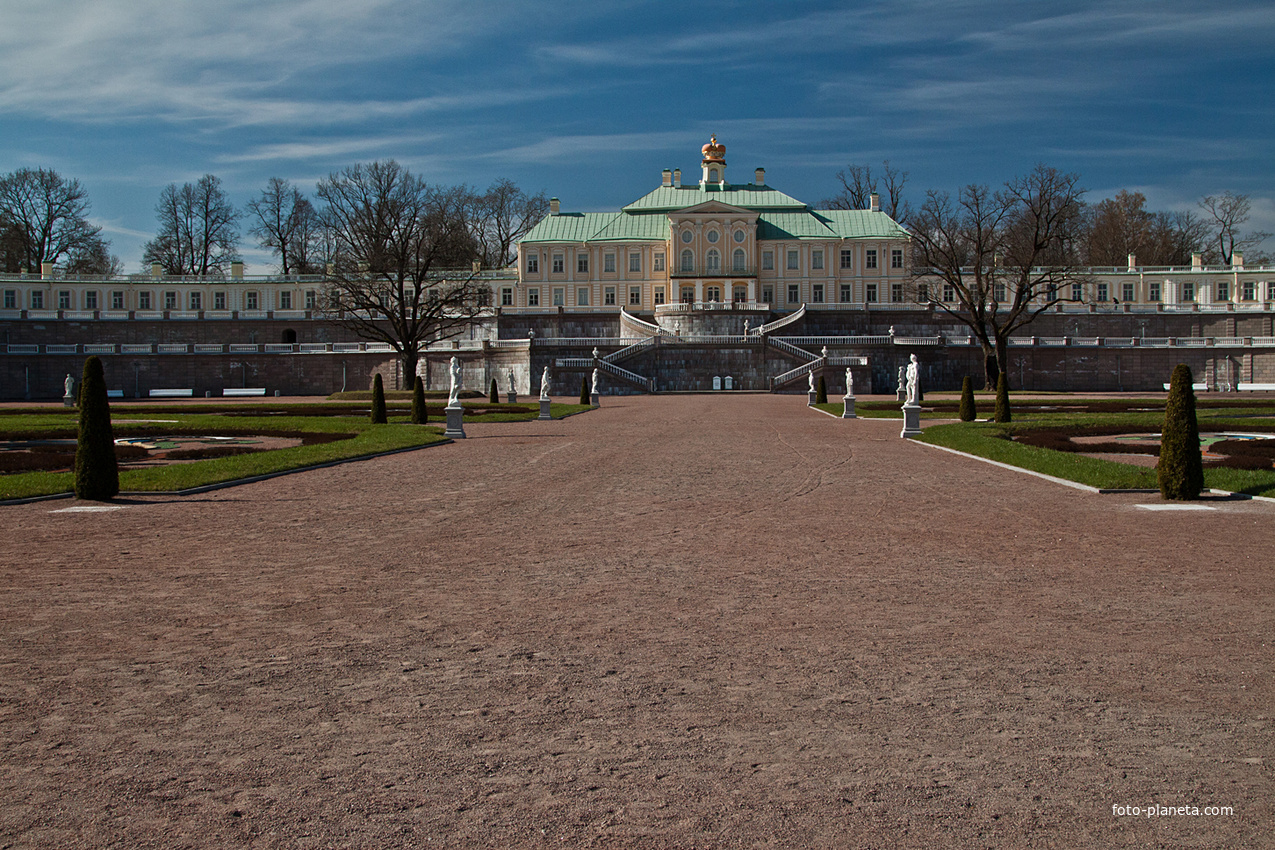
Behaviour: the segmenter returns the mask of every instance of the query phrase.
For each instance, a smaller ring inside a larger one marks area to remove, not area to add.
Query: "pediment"
[[[668,212],[669,219],[684,219],[690,217],[701,218],[705,217],[722,216],[753,221],[757,219],[758,211],[723,203],[713,198],[696,205]]]

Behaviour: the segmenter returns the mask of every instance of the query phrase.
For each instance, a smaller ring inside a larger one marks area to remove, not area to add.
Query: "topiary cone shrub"
[[[497,382],[495,378],[492,378],[490,383],[489,394],[489,402],[493,404],[499,403]]]
[[[109,500],[119,493],[118,468],[103,368],[100,358],[92,355],[85,362],[79,397],[79,428],[74,469],[74,491],[77,498],[93,500]]]
[[[424,392],[422,376],[418,375],[414,379],[411,412],[411,422],[415,424],[426,424],[428,416]]]
[[[973,389],[973,380],[969,375],[963,378],[959,410],[959,417],[961,421],[966,422],[974,421],[977,417],[977,409]]]
[[[1204,486],[1202,462],[1191,370],[1186,364],[1179,364],[1172,373],[1161,436],[1161,446],[1157,470],[1158,482],[1162,498],[1170,500],[1192,500],[1197,498]]]
[[[588,380],[587,377],[582,377],[579,403],[583,405],[587,405],[591,404]]]
[[[1005,373],[1001,372],[997,381],[996,398],[994,416],[994,421],[998,423],[1008,423],[1012,421],[1007,378]]]
[[[827,396],[825,379],[823,375],[820,375],[818,379],[816,393],[816,404],[827,404]]]
[[[382,375],[378,373],[374,377],[372,391],[372,403],[370,417],[370,421],[374,424],[386,424],[388,420],[384,392]]]

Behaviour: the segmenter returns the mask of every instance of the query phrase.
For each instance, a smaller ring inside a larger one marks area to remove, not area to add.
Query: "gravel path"
[[[606,397],[599,411],[551,423],[472,424],[456,444],[189,497],[124,500],[117,511],[65,500],[0,509],[0,847],[892,847],[1271,846],[1275,824],[1272,645],[1275,640],[1275,504],[1211,500],[1206,510],[1164,511],[1155,496],[1094,496],[899,439],[900,421],[842,421],[807,410],[797,396]],[[1232,806],[1231,816],[1113,816],[1113,806]]]

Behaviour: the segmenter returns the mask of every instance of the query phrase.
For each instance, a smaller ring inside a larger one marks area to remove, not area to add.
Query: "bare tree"
[[[282,275],[307,274],[316,271],[316,244],[319,233],[319,221],[313,206],[298,189],[284,179],[271,177],[259,196],[245,205],[250,221],[249,233],[256,237],[261,247],[271,249],[280,259]]]
[[[392,160],[357,165],[333,174],[318,184],[317,194],[332,243],[332,268],[324,300],[330,318],[364,339],[387,342],[398,355],[406,378],[416,375],[420,347],[432,339],[446,339],[460,334],[485,307],[489,291],[468,273],[444,280],[436,272],[472,239],[464,220],[457,217],[449,192],[429,185]]]
[[[896,221],[903,221],[911,216],[911,204],[903,197],[909,173],[894,169],[886,159],[881,174],[874,177],[870,166],[850,165],[844,170],[837,172],[836,176],[842,187],[839,193],[821,202],[822,208],[848,210],[865,210],[870,208],[871,194],[878,194],[882,210]]]
[[[1043,311],[1067,298],[1067,285],[1088,281],[1075,262],[1075,243],[1082,230],[1082,195],[1077,176],[1039,165],[1029,174],[1009,182],[998,192],[977,184],[964,187],[954,203],[949,194],[930,190],[920,211],[908,221],[912,234],[914,283],[927,300],[967,326],[983,349],[986,386],[993,389],[1000,373],[1007,372],[1009,337],[1035,319]],[[934,277],[940,287],[950,288],[955,300],[935,298]]]
[[[87,222],[89,203],[86,192],[76,179],[63,179],[56,171],[42,168],[33,170],[24,168],[0,177],[0,242],[6,271],[16,272],[23,268],[37,270],[43,262],[57,263],[62,257],[74,254],[107,253],[108,244],[100,237],[100,229]]]
[[[1168,266],[1189,264],[1192,253],[1200,250],[1209,237],[1207,226],[1199,217],[1189,212],[1182,213],[1150,212],[1145,209],[1145,197],[1140,193],[1122,190],[1113,198],[1106,199],[1088,208],[1083,248],[1084,260],[1092,266],[1123,266],[1129,254],[1134,254],[1141,265]]]
[[[1251,203],[1248,195],[1234,193],[1228,190],[1221,195],[1211,195],[1205,197],[1199,202],[1212,231],[1211,246],[1207,253],[1209,262],[1231,265],[1233,253],[1255,248],[1272,235],[1268,232],[1254,231],[1241,235],[1240,228],[1250,219]]]
[[[146,244],[143,260],[145,264],[160,263],[165,273],[175,275],[202,275],[225,272],[227,265],[240,259],[237,249],[239,236],[237,228],[239,214],[229,202],[217,177],[208,173],[194,184],[187,183],[180,188],[171,183],[163,190],[156,208],[159,226],[157,236]]]
[[[475,198],[474,211],[476,236],[481,245],[483,265],[489,268],[502,268],[516,262],[516,246],[518,241],[548,213],[549,205],[544,191],[530,196],[510,180],[502,178],[491,185],[484,194]]]

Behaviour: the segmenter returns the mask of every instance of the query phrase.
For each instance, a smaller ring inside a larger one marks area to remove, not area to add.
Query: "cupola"
[[[705,187],[713,187],[720,188],[726,185],[725,176],[726,164],[725,157],[725,146],[717,142],[715,134],[710,137],[710,142],[702,147],[702,167],[703,173],[701,185]]]

